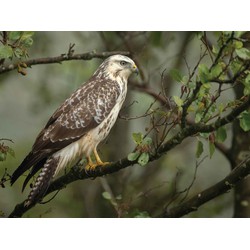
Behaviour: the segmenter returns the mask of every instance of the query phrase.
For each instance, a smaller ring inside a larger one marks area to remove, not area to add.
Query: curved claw
[[[90,156],[87,157],[87,161],[88,161],[87,165],[85,166],[85,170],[86,174],[90,173],[90,174],[94,171],[97,166],[104,166],[109,164],[112,162],[103,162],[100,158],[97,152],[96,147],[93,152],[96,159],[96,163],[93,163],[93,162]]]

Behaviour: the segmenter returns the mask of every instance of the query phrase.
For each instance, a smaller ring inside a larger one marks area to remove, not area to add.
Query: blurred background
[[[197,140],[191,137],[159,159],[144,166],[135,165],[108,176],[80,181],[71,184],[59,192],[53,200],[46,204],[37,205],[26,213],[23,217],[154,217],[169,206],[177,205],[179,201],[173,200],[176,192],[184,190],[195,180],[189,192],[189,197],[214,184],[226,176],[230,171],[229,163],[217,150],[212,158],[207,157],[199,164],[201,160],[209,153],[206,147],[198,163],[195,156]],[[54,111],[70,94],[90,77],[102,61],[101,59],[94,59],[87,61],[67,61],[60,64],[37,65],[27,70],[27,75],[23,76],[15,71],[0,75],[0,138],[9,138],[15,143],[4,142],[15,150],[15,157],[8,156],[7,160],[0,163],[0,176],[4,175],[5,169],[11,174],[30,150],[36,137]],[[169,76],[169,72],[174,68],[186,73],[189,67],[193,68],[200,58],[202,46],[198,32],[35,32],[33,45],[29,51],[30,58],[48,57],[57,56],[68,52],[69,45],[74,44],[75,53],[83,53],[95,50],[99,52],[106,51],[130,51],[139,65],[141,72],[137,79],[133,76],[130,81],[144,82],[157,93],[161,93],[162,85],[161,76],[164,70],[164,85],[168,96],[176,95],[180,97],[180,86]],[[134,149],[135,145],[132,138],[132,133],[137,132],[145,133],[145,129],[149,123],[149,116],[136,119],[118,119],[109,136],[99,147],[100,154],[104,160],[115,161],[125,157]],[[231,192],[218,197],[202,206],[196,212],[190,213],[185,217],[232,217],[233,211],[233,194]],[[120,116],[134,117],[143,115],[154,101],[153,97],[142,91],[129,85],[128,94]],[[0,209],[3,217],[8,216],[15,206],[26,198],[29,192],[29,187],[22,193],[21,188],[24,177],[18,180],[12,188],[7,182],[4,189],[0,187]],[[211,32],[209,36],[212,41],[216,40],[216,34]],[[225,143],[231,145],[230,135]],[[48,200],[53,195],[49,195],[44,201]]]

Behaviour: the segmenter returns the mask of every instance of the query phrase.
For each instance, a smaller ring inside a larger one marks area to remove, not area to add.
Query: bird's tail
[[[47,190],[48,187],[54,175],[58,165],[59,159],[52,156],[47,160],[42,168],[42,169],[37,178],[27,199],[23,205],[27,207],[39,201],[43,196]]]

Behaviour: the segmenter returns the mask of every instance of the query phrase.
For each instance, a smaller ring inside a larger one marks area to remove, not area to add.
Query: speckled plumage
[[[96,148],[100,142],[106,138],[114,124],[116,120],[127,93],[127,81],[132,72],[138,72],[135,64],[130,58],[120,55],[116,55],[108,58],[102,63],[90,79],[72,94],[54,113],[36,139],[31,151],[12,175],[12,184],[27,170],[31,168],[30,172],[24,181],[23,190],[31,178],[41,169],[40,173],[37,177],[29,196],[26,202],[26,206],[38,201],[42,196],[46,190],[52,178],[62,169],[67,166],[71,166],[77,162],[84,156],[89,157]]]

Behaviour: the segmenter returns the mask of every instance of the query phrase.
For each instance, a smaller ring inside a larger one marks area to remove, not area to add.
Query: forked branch
[[[216,130],[220,127],[232,122],[232,120],[236,119],[240,114],[250,106],[250,99],[248,96],[243,103],[234,109],[227,115],[221,119],[219,119],[213,123],[208,125],[194,125],[187,127],[183,129],[170,139],[164,143],[162,145],[150,158],[149,161],[153,161],[159,159],[162,155],[166,153],[180,144],[183,140],[200,132],[211,132]],[[94,171],[88,173],[82,168],[78,166],[73,167],[68,173],[52,182],[45,195],[46,196],[54,191],[61,190],[69,184],[77,180],[80,180],[102,176],[116,172],[122,169],[136,164],[136,161],[129,161],[126,157],[116,162],[102,167],[97,166]],[[241,169],[244,167],[240,166],[240,170],[234,170],[229,176],[229,181],[230,185],[226,185],[226,190],[224,186],[224,188],[219,188],[215,195],[217,196],[232,188],[235,183],[248,174],[250,167],[243,171]],[[20,217],[27,211],[35,205],[24,207],[24,201],[23,203],[18,204],[13,211],[8,217]],[[202,204],[209,200],[211,196],[210,190],[207,194],[205,190],[204,192],[209,196],[202,198]],[[185,208],[184,211],[193,211],[191,207],[189,208]],[[218,183],[219,187],[221,187],[222,183]],[[231,180],[231,174],[233,174],[233,178]],[[166,214],[165,212],[164,216],[169,216]],[[188,201],[184,203],[189,204]]]

